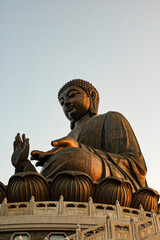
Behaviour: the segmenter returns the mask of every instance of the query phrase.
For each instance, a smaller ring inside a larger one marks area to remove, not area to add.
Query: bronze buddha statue
[[[132,192],[144,187],[147,187],[146,180],[146,175],[147,171],[145,162],[138,143],[133,131],[129,123],[123,115],[117,112],[110,112],[97,116],[99,100],[99,95],[96,89],[88,82],[80,79],[76,79],[68,82],[61,88],[58,94],[58,98],[65,115],[71,123],[71,132],[65,137],[51,142],[53,148],[47,152],[38,151],[36,150],[31,152],[31,160],[35,160],[37,161],[36,166],[42,166],[41,174],[45,177],[48,182],[52,181],[56,175],[65,171],[80,172],[88,175],[94,184],[98,183],[103,179],[107,177],[113,177],[126,180],[131,184]],[[12,156],[12,163],[17,172],[37,171],[30,161],[30,160],[27,160],[29,151],[29,139],[27,139],[23,133],[21,140],[20,134],[17,134],[14,143],[14,152]]]

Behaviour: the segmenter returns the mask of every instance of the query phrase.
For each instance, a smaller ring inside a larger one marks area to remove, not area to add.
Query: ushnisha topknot
[[[82,79],[74,79],[70,81],[63,85],[63,87],[59,90],[58,95],[58,99],[60,98],[60,94],[68,87],[74,85],[75,85],[82,88],[86,93],[88,97],[91,96],[92,93],[94,92],[96,95],[96,99],[95,99],[97,107],[99,104],[99,94],[95,87],[90,83],[89,82]]]

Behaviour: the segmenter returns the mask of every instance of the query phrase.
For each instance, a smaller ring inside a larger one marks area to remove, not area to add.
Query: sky
[[[160,192],[159,182],[160,178],[160,143],[159,139],[160,131],[160,29],[160,0],[136,0],[132,1],[124,0],[16,0],[0,0],[0,93],[0,131],[1,135],[0,140],[0,181],[7,185],[9,179],[14,173],[14,168],[11,163],[11,158],[13,151],[13,142],[17,133],[25,134],[30,140],[30,150],[38,149],[44,151],[51,149],[51,141],[66,136],[70,130],[70,126],[58,102],[57,95],[58,91],[67,81],[77,78],[82,78],[92,83],[100,93],[100,101],[99,114],[105,113],[109,111],[117,111],[123,114],[129,121],[134,131],[145,159],[148,170],[147,177],[148,186]]]

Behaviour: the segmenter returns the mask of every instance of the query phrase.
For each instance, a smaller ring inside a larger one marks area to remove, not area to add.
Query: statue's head
[[[71,122],[72,128],[73,128],[75,122],[76,122],[82,118],[86,115],[88,115],[92,116],[97,115],[99,102],[99,95],[97,91],[93,85],[88,82],[84,80],[79,79],[75,79],[68,82],[59,90],[58,97],[60,103],[63,108],[64,112],[66,116]]]

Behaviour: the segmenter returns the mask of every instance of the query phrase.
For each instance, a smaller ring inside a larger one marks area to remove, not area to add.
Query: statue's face
[[[79,120],[86,115],[89,114],[90,104],[90,97],[88,97],[85,91],[81,88],[75,85],[74,85],[66,88],[60,95],[59,100],[65,114],[67,118],[71,121],[75,121],[75,122]]]

